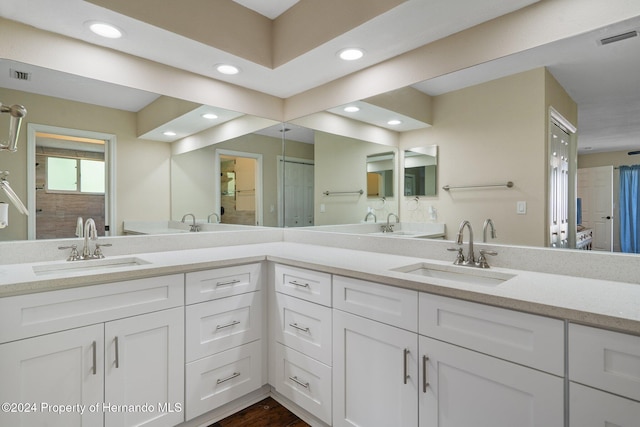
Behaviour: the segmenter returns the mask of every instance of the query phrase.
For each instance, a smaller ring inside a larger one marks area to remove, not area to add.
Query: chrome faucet
[[[395,218],[395,224],[399,223],[399,217],[394,213],[389,213],[387,217],[387,220],[386,225],[381,226],[382,230],[382,232],[393,232],[393,228],[394,224],[390,224],[390,219],[393,215]]]
[[[375,223],[377,220],[376,216],[373,212],[369,211],[365,216],[364,221],[366,223],[370,215],[371,216],[372,216]]]
[[[91,252],[89,246],[89,239],[95,241],[98,239],[96,226],[93,218],[88,218],[85,223],[84,228],[84,246],[82,252],[82,259],[88,259],[92,258]]]
[[[460,224],[457,237],[457,244],[462,246],[463,242],[464,227],[467,227],[469,231],[468,254],[466,258],[463,263],[465,265],[473,265],[475,262],[475,258],[473,244],[473,232],[471,224],[468,220],[464,220]]]
[[[494,239],[497,237],[496,230],[493,221],[490,219],[486,219],[483,225],[483,243],[487,241],[486,236],[487,228],[490,228],[491,232],[491,238]]]
[[[214,212],[215,213],[212,213],[208,216],[207,221],[209,223],[211,223],[211,217],[214,216],[217,218],[216,223],[220,223],[221,220],[219,215],[218,214]]]
[[[194,214],[190,213],[188,213],[183,216],[181,220],[182,223],[185,223],[185,220],[187,216],[191,216],[193,221],[191,225],[190,226],[190,232],[195,232],[199,231],[199,227],[196,223],[196,219]]]

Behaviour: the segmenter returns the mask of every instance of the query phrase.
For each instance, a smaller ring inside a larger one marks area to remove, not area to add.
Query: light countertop
[[[112,260],[136,258],[147,263],[140,265],[35,274],[33,267],[46,268],[66,261],[0,265],[0,297],[9,297],[17,295],[149,277],[243,264],[267,260],[365,280],[533,313],[640,335],[640,286],[636,284],[494,267],[489,270],[452,266],[452,262],[291,242],[273,242],[124,255],[106,258]],[[477,269],[479,274],[514,275],[510,279],[496,285],[482,285],[428,277],[393,270],[424,262],[439,268],[464,272]],[[94,261],[75,261],[79,263],[91,263]]]

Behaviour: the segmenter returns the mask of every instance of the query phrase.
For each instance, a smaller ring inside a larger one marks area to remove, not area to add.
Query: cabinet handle
[[[408,356],[410,353],[409,349],[404,348],[404,354],[403,352],[404,368],[403,377],[404,384],[407,384],[407,381],[410,376],[408,373]]]
[[[231,380],[241,375],[239,372],[234,372],[233,374],[228,377],[222,379],[218,379],[216,382],[218,385],[230,380]]]
[[[428,365],[429,357],[425,355],[423,355],[423,393],[426,393],[429,385],[428,374]]]
[[[295,286],[309,288],[309,284],[307,283],[301,283],[297,281],[293,280],[294,281],[289,281],[288,283],[293,285]]]
[[[309,382],[303,382],[296,377],[298,376],[292,376],[294,377],[289,377],[289,381],[290,380],[303,387],[307,389],[309,389]]]
[[[220,286],[224,286],[233,285],[241,282],[239,281],[241,280],[235,279],[231,280],[222,282],[218,282],[216,283],[216,287]]]
[[[233,321],[229,323],[224,325],[218,325],[216,326],[216,330],[224,329],[225,328],[234,326],[241,323],[240,321]]]
[[[92,364],[93,362],[92,370],[92,374],[95,375],[97,374],[97,344],[95,340],[92,343]]]
[[[119,341],[117,335],[114,339],[115,345],[115,368],[119,368]]]
[[[302,331],[306,333],[310,333],[310,328],[308,327],[304,327],[304,328],[297,325],[299,324],[296,323],[291,323],[288,325],[298,330]]]

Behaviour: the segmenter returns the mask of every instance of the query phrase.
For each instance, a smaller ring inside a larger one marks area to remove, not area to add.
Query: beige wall
[[[401,136],[400,149],[438,144],[438,196],[421,198],[417,210],[412,198],[406,198],[401,209],[403,221],[423,220],[430,205],[438,210],[438,222],[446,223],[447,239],[454,238],[461,220],[471,220],[477,235],[481,237],[482,225],[486,218],[492,218],[499,232],[497,241],[513,244],[542,246],[545,242],[546,184],[546,128],[547,116],[545,88],[548,77],[547,70],[540,68],[442,95],[433,98],[434,119],[432,127],[422,131],[414,131]],[[460,186],[478,184],[505,183],[512,180],[515,185],[511,190],[503,187],[467,190],[442,191],[442,185]],[[516,201],[527,201],[527,213],[523,215],[516,214]],[[564,102],[568,102],[558,94],[553,95]]]
[[[323,132],[316,131],[315,136],[314,213],[315,225],[342,224],[359,223],[364,219],[369,207],[379,207],[380,198],[369,199],[366,195],[367,176],[366,169],[366,159],[368,155],[392,151],[396,153],[396,165],[397,163],[397,149],[387,146]],[[386,215],[390,212],[396,213],[393,200],[397,200],[397,178],[394,177],[395,187],[395,195],[384,208],[375,211],[378,221],[386,220]],[[361,189],[365,191],[363,195],[354,194],[326,196],[321,193],[328,191],[356,191]],[[324,212],[321,212],[321,205],[324,205]]]
[[[27,191],[26,187],[27,173],[26,167],[27,157],[27,123],[56,126],[104,133],[115,134],[117,139],[116,160],[116,222],[112,225],[118,235],[122,233],[122,220],[166,219],[169,214],[169,170],[170,148],[168,144],[137,139],[135,113],[65,100],[4,89],[0,88],[0,97],[3,103],[28,105],[28,114],[22,125],[17,153],[6,153],[0,156],[0,170],[9,170],[11,174],[9,180],[14,190],[23,201],[27,204]],[[0,231],[0,240],[27,239],[27,218],[19,214],[14,208],[10,208],[11,226]]]

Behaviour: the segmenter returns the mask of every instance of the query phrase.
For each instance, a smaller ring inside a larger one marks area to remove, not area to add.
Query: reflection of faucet
[[[395,216],[395,223],[397,224],[399,221],[399,217],[394,213],[389,213],[387,217],[387,223],[381,227],[383,233],[386,232],[393,232],[393,228],[394,224],[390,224],[390,220],[391,216]]]
[[[463,242],[463,236],[465,226],[469,229],[469,238],[468,245],[469,245],[467,258],[463,262],[464,265],[473,265],[475,262],[475,258],[473,244],[473,232],[471,224],[468,220],[464,220],[460,224],[457,237],[457,244],[462,246]]]
[[[209,224],[211,221],[211,217],[214,216],[217,218],[216,223],[220,223],[220,217],[216,212],[212,213],[208,216],[207,221]]]
[[[377,220],[376,215],[371,211],[369,211],[366,215],[364,219],[364,222],[368,222],[367,221],[370,215],[371,216],[372,216],[375,223]]]
[[[193,222],[190,226],[190,232],[195,232],[199,231],[199,227],[196,223],[196,219],[194,214],[190,213],[188,213],[183,216],[181,220],[182,223],[185,223],[185,220],[187,216],[191,216],[193,221]]]
[[[91,254],[89,246],[89,239],[95,241],[98,239],[96,226],[93,218],[88,218],[85,223],[84,228],[84,247],[82,253],[82,259],[87,259],[91,258]]]
[[[488,227],[490,227],[491,233],[491,238],[494,239],[497,237],[496,231],[492,220],[490,219],[486,219],[483,225],[483,242],[486,242],[486,232]]]

